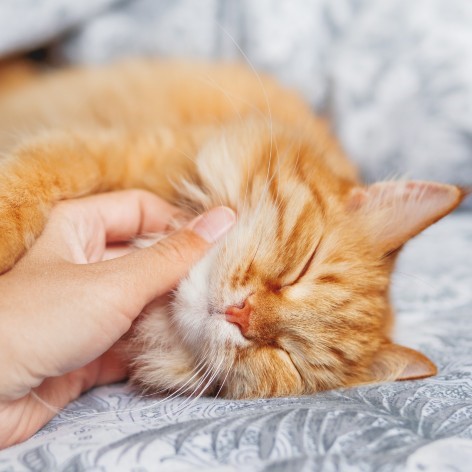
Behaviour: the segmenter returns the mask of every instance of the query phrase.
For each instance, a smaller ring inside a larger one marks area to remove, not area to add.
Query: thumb
[[[108,278],[114,287],[119,287],[124,301],[131,311],[132,315],[136,316],[145,305],[154,299],[168,292],[176,286],[179,280],[185,276],[195,262],[202,258],[209,248],[233,226],[236,220],[236,215],[232,210],[226,207],[216,207],[194,219],[183,228],[147,248],[137,250],[124,256],[92,265],[97,269],[102,270],[101,277]]]

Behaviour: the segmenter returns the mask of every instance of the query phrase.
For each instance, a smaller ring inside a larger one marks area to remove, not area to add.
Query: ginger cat
[[[134,381],[150,391],[166,390],[184,394],[216,394],[231,398],[245,398],[307,394],[330,388],[384,380],[420,378],[436,374],[436,367],[424,355],[391,342],[392,311],[389,300],[390,277],[399,248],[415,235],[456,208],[465,194],[455,186],[426,182],[381,182],[365,187],[326,126],[296,94],[240,65],[137,61],[97,68],[72,69],[36,76],[0,96],[0,273],[12,267],[43,229],[51,207],[59,200],[110,190],[140,187],[196,212],[221,204],[232,207],[238,214],[238,224],[181,282],[170,303],[150,305],[136,325],[127,349]]]

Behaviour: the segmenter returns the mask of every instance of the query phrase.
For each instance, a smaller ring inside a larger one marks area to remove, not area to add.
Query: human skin
[[[165,231],[171,219],[178,215],[179,210],[149,192],[129,190],[62,202],[53,209],[45,230],[29,251],[11,270],[0,277],[0,449],[28,439],[54,416],[54,408],[60,408],[94,386],[115,382],[126,378],[127,372],[113,346],[129,329],[133,321],[148,303],[171,290],[197,260],[234,224],[235,216],[229,208],[217,207],[190,222],[187,226],[148,248],[114,252],[110,244],[127,241],[141,233]]]

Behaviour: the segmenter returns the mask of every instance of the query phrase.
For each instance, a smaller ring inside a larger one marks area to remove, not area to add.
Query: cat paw
[[[22,257],[25,252],[33,243],[44,227],[45,221],[45,216],[37,207],[25,204],[21,205],[12,204],[11,200],[7,203],[5,198],[4,202],[0,203],[0,275],[12,268],[15,263]]]
[[[6,224],[0,224],[0,232],[1,236],[0,243],[0,275],[12,268],[16,261],[21,257],[25,250],[22,244],[19,244],[15,237],[12,237],[12,232],[11,228],[5,228]]]

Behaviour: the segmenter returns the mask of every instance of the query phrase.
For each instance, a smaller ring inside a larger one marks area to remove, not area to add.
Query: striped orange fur
[[[458,187],[428,182],[382,182],[364,187],[324,121],[316,117],[297,94],[285,89],[269,77],[260,76],[240,65],[137,61],[99,68],[80,68],[39,75],[0,97],[0,273],[9,269],[41,233],[51,207],[59,200],[105,191],[135,187],[147,189],[184,208],[198,212],[215,205],[228,205],[238,212],[238,223],[229,235],[194,268],[175,292],[173,304],[151,304],[136,325],[126,347],[134,381],[145,389],[221,395],[237,398],[307,394],[331,388],[375,381],[433,376],[437,368],[424,355],[391,342],[392,310],[389,299],[390,277],[399,248],[409,239],[454,209],[464,196]]]

